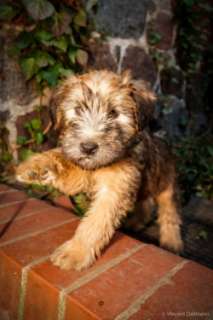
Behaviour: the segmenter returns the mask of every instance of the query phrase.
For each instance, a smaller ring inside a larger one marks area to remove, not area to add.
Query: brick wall
[[[94,266],[85,271],[62,271],[50,263],[49,258],[52,251],[63,242],[70,238],[79,222],[78,218],[67,209],[52,206],[43,201],[30,198],[23,192],[1,185],[0,192],[0,320],[24,319],[29,320],[58,320],[127,319],[141,320],[146,319],[168,319],[176,317],[180,319],[213,319],[213,274],[212,270],[187,260],[151,245],[143,243],[117,232],[113,240]],[[64,206],[68,206],[67,201]]]

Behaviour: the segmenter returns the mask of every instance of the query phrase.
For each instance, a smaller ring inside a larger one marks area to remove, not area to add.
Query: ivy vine
[[[10,54],[16,55],[20,64],[22,70],[27,80],[35,79],[40,90],[47,86],[51,87],[56,85],[60,79],[82,69],[87,63],[88,55],[85,49],[88,35],[89,26],[86,12],[80,2],[76,0],[67,1],[41,0],[23,0],[19,2],[9,0],[0,5],[0,21],[8,22],[12,25],[22,25],[22,29],[16,37],[10,50]]]

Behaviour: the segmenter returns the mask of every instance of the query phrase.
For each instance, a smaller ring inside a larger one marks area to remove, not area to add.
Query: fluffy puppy
[[[27,183],[51,184],[69,196],[83,191],[87,193],[91,200],[90,208],[78,227],[73,238],[62,245],[54,252],[51,259],[54,264],[64,269],[74,268],[80,270],[91,265],[100,254],[101,250],[108,244],[114,233],[127,213],[133,210],[137,201],[141,206],[140,215],[148,214],[150,199],[158,205],[158,221],[160,229],[160,244],[175,251],[181,250],[182,244],[180,233],[181,220],[177,208],[177,203],[175,195],[175,165],[165,144],[157,138],[152,136],[147,129],[147,124],[152,113],[152,107],[155,97],[148,87],[142,82],[134,82],[129,73],[118,75],[105,71],[95,71],[79,76],[72,76],[63,83],[56,92],[53,101],[53,107],[56,111],[57,126],[60,130],[60,148],[48,151],[34,156],[19,165],[16,172],[17,180]]]

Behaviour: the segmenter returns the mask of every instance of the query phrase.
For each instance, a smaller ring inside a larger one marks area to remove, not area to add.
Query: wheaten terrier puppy
[[[134,82],[128,72],[119,76],[106,70],[102,71],[95,71],[79,76],[73,76],[67,79],[56,92],[53,101],[57,117],[57,125],[60,130],[60,148],[47,151],[32,157],[18,166],[16,175],[18,180],[25,183],[37,183],[51,185],[68,195],[72,195],[82,192],[86,192],[92,201],[90,207],[72,238],[54,251],[51,259],[53,263],[63,269],[73,268],[80,270],[91,265],[100,254],[101,250],[108,244],[114,233],[127,213],[133,210],[137,201],[141,202],[141,216],[147,209],[151,198],[158,205],[158,220],[160,232],[160,244],[178,252],[182,247],[180,232],[181,219],[178,213],[175,192],[175,167],[170,154],[164,143],[149,133],[147,129],[147,124],[152,112],[152,105],[155,99],[154,95],[143,82]]]

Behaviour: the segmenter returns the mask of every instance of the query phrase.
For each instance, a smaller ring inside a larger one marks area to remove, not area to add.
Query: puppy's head
[[[151,114],[151,104],[154,100],[154,96],[151,91],[147,88],[143,82],[137,82],[132,81],[130,74],[117,75],[108,71],[94,71],[83,75],[67,79],[55,94],[55,102],[57,117],[57,125],[60,127],[62,147],[65,155],[82,168],[90,170],[111,164],[119,159],[124,157],[131,143],[146,124]]]

